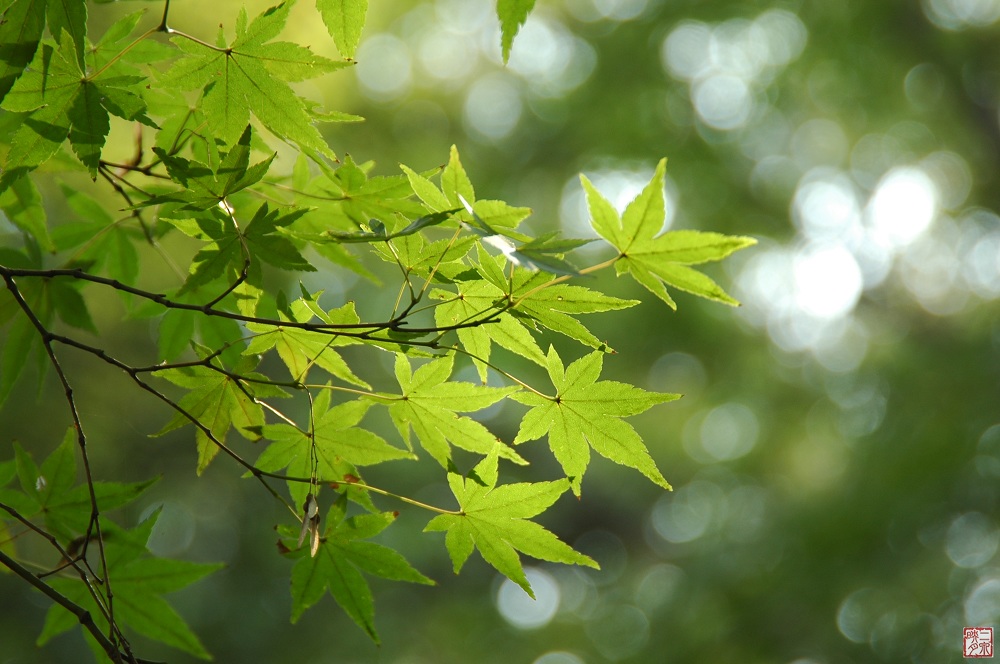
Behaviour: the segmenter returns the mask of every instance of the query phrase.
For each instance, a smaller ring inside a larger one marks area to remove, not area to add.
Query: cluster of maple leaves
[[[694,231],[663,232],[665,161],[622,215],[584,178],[593,227],[610,247],[603,263],[579,268],[569,254],[589,241],[519,232],[530,210],[478,197],[454,147],[444,168],[372,177],[372,164],[337,159],[315,123],[356,120],[355,116],[317,109],[288,84],[349,66],[364,22],[364,1],[320,0],[316,5],[346,60],[331,61],[298,44],[276,40],[294,2],[282,2],[252,19],[241,9],[231,42],[221,29],[214,43],[169,28],[166,7],[161,22],[142,31],[141,12],[123,17],[93,43],[87,38],[85,2],[0,1],[0,106],[17,126],[10,134],[0,184],[0,209],[21,232],[20,244],[0,247],[0,326],[7,326],[0,362],[0,404],[10,394],[32,356],[70,385],[56,350],[67,345],[120,369],[174,413],[158,435],[193,424],[200,472],[224,452],[291,509],[301,525],[281,525],[282,548],[295,562],[291,572],[293,621],[329,591],[352,619],[377,641],[372,594],[364,575],[432,584],[397,551],[372,541],[397,515],[374,504],[375,493],[431,510],[427,531],[440,531],[457,573],[473,551],[531,594],[520,553],[551,562],[597,566],[533,520],[568,490],[579,496],[592,452],[638,471],[664,489],[670,487],[627,418],[678,397],[600,378],[608,345],[588,330],[579,317],[637,305],[568,280],[614,266],[674,308],[667,286],[733,305],[723,289],[691,266],[722,259],[754,240]],[[87,636],[99,654],[127,646],[121,626],[200,656],[208,656],[200,641],[160,595],[192,583],[216,567],[152,557],[145,545],[157,517],[124,530],[103,513],[139,498],[151,483],[115,484],[77,475],[76,450],[85,458],[85,414],[40,466],[22,449],[0,465],[0,552],[17,554],[2,533],[29,530],[51,541],[65,573],[45,586],[62,598],[49,613],[40,643],[77,624],[74,606],[92,613],[99,628]],[[319,261],[379,282],[379,260],[399,273],[396,305],[383,318],[362,317],[352,301],[328,308],[302,284],[295,297],[263,288],[266,274],[314,272]],[[156,319],[159,333],[148,365],[131,365],[60,330],[98,331],[90,314],[91,292],[118,291],[128,316]],[[417,446],[442,468],[457,506],[429,506],[364,482],[361,468],[420,457]],[[54,159],[97,180],[93,191],[64,184],[60,190],[74,218],[55,224],[47,218],[34,171]],[[139,266],[166,235],[178,233],[199,244],[172,285],[148,282]],[[500,462],[526,464],[517,446],[544,438],[565,475],[557,480],[502,484]],[[114,117],[138,125],[154,146],[125,165],[102,159]],[[506,399],[528,407],[510,445],[468,415]],[[546,371],[551,386],[533,386],[497,365],[494,345],[527,359]],[[376,389],[357,360],[359,353],[393,353],[397,389]],[[504,53],[534,2],[500,0]],[[567,366],[554,346],[537,341],[544,330],[581,344],[587,352]],[[300,150],[293,167],[280,170],[260,128]],[[385,408],[400,438],[393,444],[366,422],[371,411]],[[279,406],[286,399],[307,401],[308,418],[299,422]],[[483,385],[453,379],[456,362],[474,365]],[[254,461],[240,449],[233,434],[262,444]],[[462,469],[454,448],[483,458]],[[506,387],[484,385],[491,369],[504,377]],[[100,550],[97,572],[88,563],[87,551]],[[71,389],[67,405],[77,418]]]

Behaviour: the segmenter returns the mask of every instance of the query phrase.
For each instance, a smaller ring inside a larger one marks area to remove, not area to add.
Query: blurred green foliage
[[[324,131],[334,149],[391,171],[395,160],[426,169],[445,162],[444,145],[457,144],[481,194],[532,207],[535,231],[559,227],[578,237],[586,223],[581,171],[620,208],[648,181],[660,156],[668,155],[668,215],[674,227],[756,235],[762,244],[714,275],[745,305],[738,311],[713,309],[680,295],[680,317],[651,302],[592,323],[593,334],[623,351],[605,374],[654,390],[685,393],[684,399],[633,420],[675,492],[666,494],[610,463],[596,464],[579,504],[556,507],[543,522],[601,565],[601,572],[538,565],[526,571],[539,599],[532,604],[476,558],[455,578],[438,542],[418,535],[424,521],[403,514],[383,543],[407,542],[410,560],[440,587],[374,585],[383,645],[375,649],[331,603],[320,604],[290,629],[286,567],[262,525],[279,521],[273,504],[216,467],[196,482],[189,441],[182,437],[148,441],[166,417],[150,400],[120,403],[127,383],[101,364],[77,359],[89,376],[77,389],[101,436],[123,445],[93,451],[96,463],[129,481],[157,472],[189,492],[148,493],[144,509],[163,508],[153,540],[159,553],[201,562],[226,561],[228,570],[173,598],[218,661],[280,661],[292,650],[305,662],[520,662],[562,664],[605,662],[959,662],[963,626],[1000,626],[1000,565],[996,562],[1000,468],[1000,182],[1000,63],[996,49],[1000,2],[947,0],[869,2],[636,0],[540,0],[503,67],[492,4],[483,0],[440,0],[373,5],[357,54],[356,74],[304,89],[367,121]],[[28,588],[15,588],[0,608],[0,662],[73,661],[79,637],[56,639],[38,653],[31,644],[45,614]],[[30,416],[57,386],[16,392],[0,415],[3,439],[61,439],[63,423]],[[434,472],[417,469],[393,481],[428,501],[449,496]],[[506,441],[514,438],[523,411],[507,405],[490,421]],[[602,275],[599,285],[618,297],[637,297],[637,286]],[[312,285],[351,295],[354,282],[320,274]],[[202,11],[177,3],[179,26],[197,31]],[[300,22],[298,40],[319,43],[326,29]],[[151,332],[140,322],[115,333],[145,344]],[[544,468],[553,461],[537,454],[528,460]]]

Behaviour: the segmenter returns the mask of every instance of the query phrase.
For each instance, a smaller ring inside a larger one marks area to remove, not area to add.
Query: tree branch
[[[135,657],[128,653],[124,653],[99,629],[89,611],[75,603],[54,589],[16,561],[0,550],[0,563],[58,604],[76,616],[81,625],[88,631],[106,653],[112,661],[117,663],[128,662],[136,664],[163,664]]]

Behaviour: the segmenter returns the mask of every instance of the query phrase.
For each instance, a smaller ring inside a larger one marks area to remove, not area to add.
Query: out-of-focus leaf
[[[45,251],[55,251],[55,246],[48,230],[45,210],[39,193],[34,183],[26,178],[20,178],[0,194],[0,209],[13,224],[34,238]]]
[[[125,531],[109,522],[103,528],[107,561],[115,582],[114,590],[115,616],[116,622],[152,639],[166,644],[205,660],[211,659],[210,654],[180,615],[160,595],[182,589],[221,568],[222,564],[208,564],[149,557],[146,545],[158,512],[131,531]],[[76,604],[90,611],[100,628],[107,631],[107,626],[100,609],[80,579],[54,578],[51,582],[52,587]],[[37,643],[42,646],[53,637],[70,629],[79,624],[78,619],[57,603],[49,609],[44,627]]]

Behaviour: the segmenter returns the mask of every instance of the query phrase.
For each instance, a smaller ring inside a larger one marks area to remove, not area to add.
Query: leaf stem
[[[390,401],[399,400],[401,397],[393,395],[386,395],[357,389],[334,385],[324,384],[306,384],[302,386],[311,389],[325,389],[339,392],[343,392],[371,398],[383,399]]]
[[[362,482],[338,483],[348,486],[356,487],[382,495],[393,498],[435,513],[461,516],[463,513],[459,511],[448,510],[424,503],[411,498],[369,485]]]
[[[93,74],[86,76],[86,80],[92,81],[97,78],[137,45],[137,44],[160,31],[160,25],[149,29],[120,51],[113,56]],[[166,3],[169,5],[169,1]]]
[[[461,353],[469,357],[482,363],[486,366],[493,369],[502,375],[516,383],[527,390],[541,397],[551,401],[555,401],[556,397],[550,396],[534,388],[510,373],[504,370],[496,365],[461,347],[455,345],[450,348],[458,353]]]

